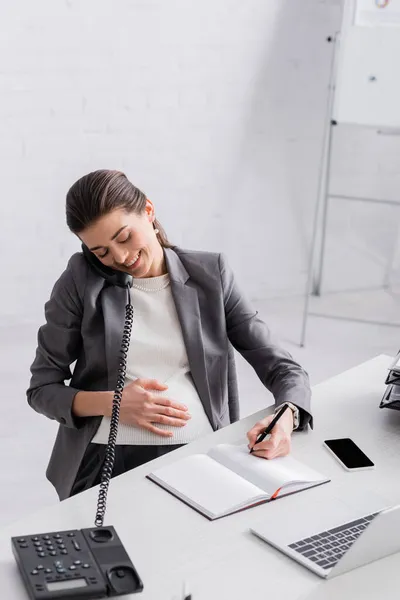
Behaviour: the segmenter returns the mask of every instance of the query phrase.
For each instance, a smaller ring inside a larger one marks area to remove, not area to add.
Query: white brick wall
[[[0,92],[1,248],[3,280],[8,282],[0,301],[0,313],[8,318],[40,318],[42,307],[55,280],[78,243],[64,225],[64,200],[67,189],[80,175],[97,168],[120,168],[150,196],[171,239],[182,246],[226,251],[240,279],[254,298],[303,290],[312,211],[315,198],[331,48],[324,40],[340,23],[339,1],[291,0],[205,0],[194,2],[182,0],[37,0],[15,0],[0,7]],[[367,188],[381,189],[386,164],[392,176],[386,190],[393,195],[398,183],[397,145],[392,139],[389,161],[382,146],[379,158],[369,156],[367,168],[359,159],[358,178],[369,172]],[[344,173],[337,183],[354,184],[345,153],[351,146],[360,154],[365,144],[355,131],[340,141],[339,156]],[[377,220],[374,213],[366,227]],[[377,243],[379,257],[383,248]]]

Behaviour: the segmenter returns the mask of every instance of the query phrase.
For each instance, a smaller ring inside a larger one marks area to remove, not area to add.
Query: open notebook
[[[266,460],[250,454],[247,445],[220,444],[214,447],[206,454],[197,454],[186,457],[150,473],[147,477],[191,506],[210,519],[213,520],[282,496],[324,483],[330,480],[290,456]]]

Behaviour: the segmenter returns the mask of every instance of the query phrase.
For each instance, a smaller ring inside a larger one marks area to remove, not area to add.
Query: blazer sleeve
[[[41,326],[38,332],[38,342],[35,359],[31,367],[32,376],[27,394],[28,403],[34,410],[63,425],[72,428],[80,428],[86,420],[74,416],[72,412],[72,403],[78,390],[64,383],[72,377],[70,366],[79,356],[82,347],[81,328],[83,305],[78,293],[72,271],[71,262],[54,286],[49,300],[45,305],[45,324]]]
[[[312,428],[313,422],[311,411],[311,392],[308,375],[288,352],[274,343],[269,328],[258,316],[258,312],[254,310],[250,303],[240,291],[235,281],[234,275],[222,253],[219,257],[219,265],[224,298],[226,324],[228,337],[234,347],[254,369],[262,383],[274,396],[277,406],[285,402],[290,402],[298,407],[300,412],[300,424],[299,429],[304,429],[309,423]]]

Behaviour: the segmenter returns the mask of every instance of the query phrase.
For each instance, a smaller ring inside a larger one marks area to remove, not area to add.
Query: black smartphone
[[[337,439],[324,440],[324,445],[346,470],[352,471],[370,469],[375,466],[371,460],[355,443],[351,438],[341,438]]]

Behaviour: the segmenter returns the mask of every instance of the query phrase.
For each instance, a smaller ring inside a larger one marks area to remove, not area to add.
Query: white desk
[[[358,598],[398,598],[400,586],[400,555],[392,556],[327,582],[322,580],[249,533],[249,528],[262,520],[282,519],[283,525],[288,512],[296,512],[299,519],[311,502],[317,515],[333,505],[349,508],[357,514],[361,501],[363,510],[375,510],[387,505],[400,503],[400,412],[379,409],[378,405],[384,390],[384,381],[390,357],[380,356],[313,388],[314,430],[293,435],[293,455],[331,477],[331,483],[212,522],[208,520],[145,478],[145,474],[157,467],[188,454],[206,450],[217,443],[243,441],[246,432],[263,413],[256,414],[113,480],[111,485],[105,523],[114,525],[143,581],[145,588],[143,594],[126,596],[131,599],[154,600],[171,600],[179,594],[183,580],[187,581],[194,600],[222,600],[322,598],[326,600],[339,597],[343,600]],[[33,515],[29,515],[1,530],[0,539],[0,581],[1,597],[7,600],[26,600],[27,596],[18,572],[10,547],[10,536],[93,526],[97,494],[97,487]],[[376,463],[376,470],[353,473],[344,471],[321,445],[324,438],[351,436]],[[27,490],[27,511],[29,506],[29,490]]]

